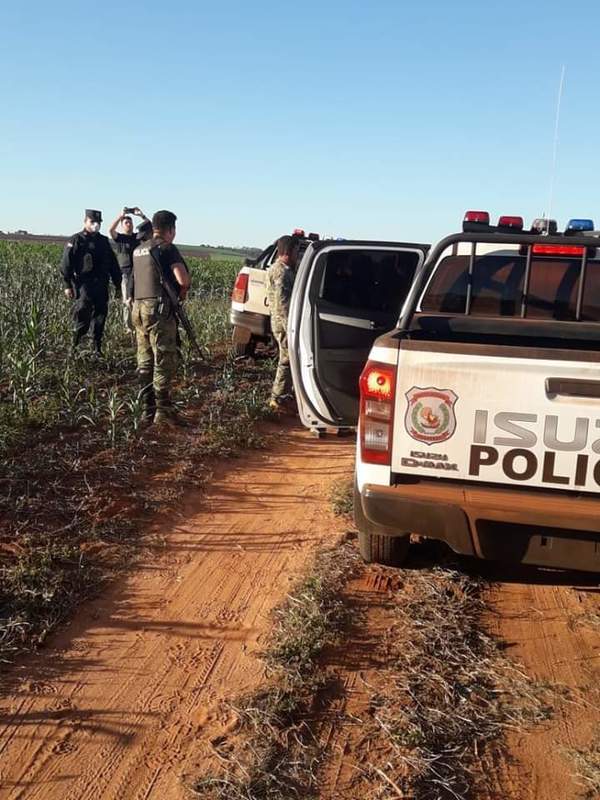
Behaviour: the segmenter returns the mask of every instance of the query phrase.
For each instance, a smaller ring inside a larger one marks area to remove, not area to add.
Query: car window
[[[319,297],[332,304],[346,308],[397,314],[410,287],[419,259],[418,253],[403,253],[383,250],[341,249],[331,251],[323,255],[326,260],[320,290]]]
[[[474,316],[520,316],[523,293],[526,261],[525,256],[515,255],[487,255],[476,257],[474,262],[470,314]],[[574,320],[581,268],[581,258],[542,258],[533,256],[532,260],[527,301],[527,318],[539,319]],[[465,314],[468,281],[469,256],[448,256],[438,265],[423,299],[422,312]],[[600,262],[591,259],[588,264],[584,289],[581,320],[600,321]]]

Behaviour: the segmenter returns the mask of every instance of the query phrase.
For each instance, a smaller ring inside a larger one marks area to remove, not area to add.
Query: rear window
[[[420,254],[379,250],[333,250],[323,256],[326,260],[319,296],[329,303],[349,309],[358,309],[397,315],[410,287],[419,259]]]
[[[515,255],[484,255],[476,257],[474,261],[470,316],[521,316],[526,261],[525,256]],[[534,319],[575,320],[581,269],[581,258],[542,258],[533,256],[532,260],[529,285],[526,301],[526,317]],[[469,263],[469,255],[445,257],[437,267],[422,302],[422,312],[464,314],[466,310]],[[581,321],[600,321],[600,261],[590,259],[587,264],[581,315]]]

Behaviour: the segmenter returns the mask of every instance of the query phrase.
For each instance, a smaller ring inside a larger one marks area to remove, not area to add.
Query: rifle
[[[152,248],[150,248],[150,253],[157,269],[161,285],[171,304],[175,316],[185,331],[191,344],[197,353],[201,360],[205,360],[204,355],[197,340],[191,323],[184,309],[177,292],[167,279],[165,280],[162,267]]]

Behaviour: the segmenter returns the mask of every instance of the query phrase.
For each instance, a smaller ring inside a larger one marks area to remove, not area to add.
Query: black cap
[[[149,220],[145,220],[139,224],[136,229],[137,234],[137,238],[141,241],[151,237],[153,229],[152,224]]]
[[[85,218],[89,218],[92,222],[96,222],[101,223],[102,221],[102,215],[101,211],[97,210],[89,209],[85,209]]]

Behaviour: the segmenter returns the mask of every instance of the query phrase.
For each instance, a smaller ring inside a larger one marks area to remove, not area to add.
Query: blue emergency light
[[[575,232],[584,231],[594,231],[594,222],[590,219],[585,219],[575,218],[570,220],[569,221],[566,230]]]

